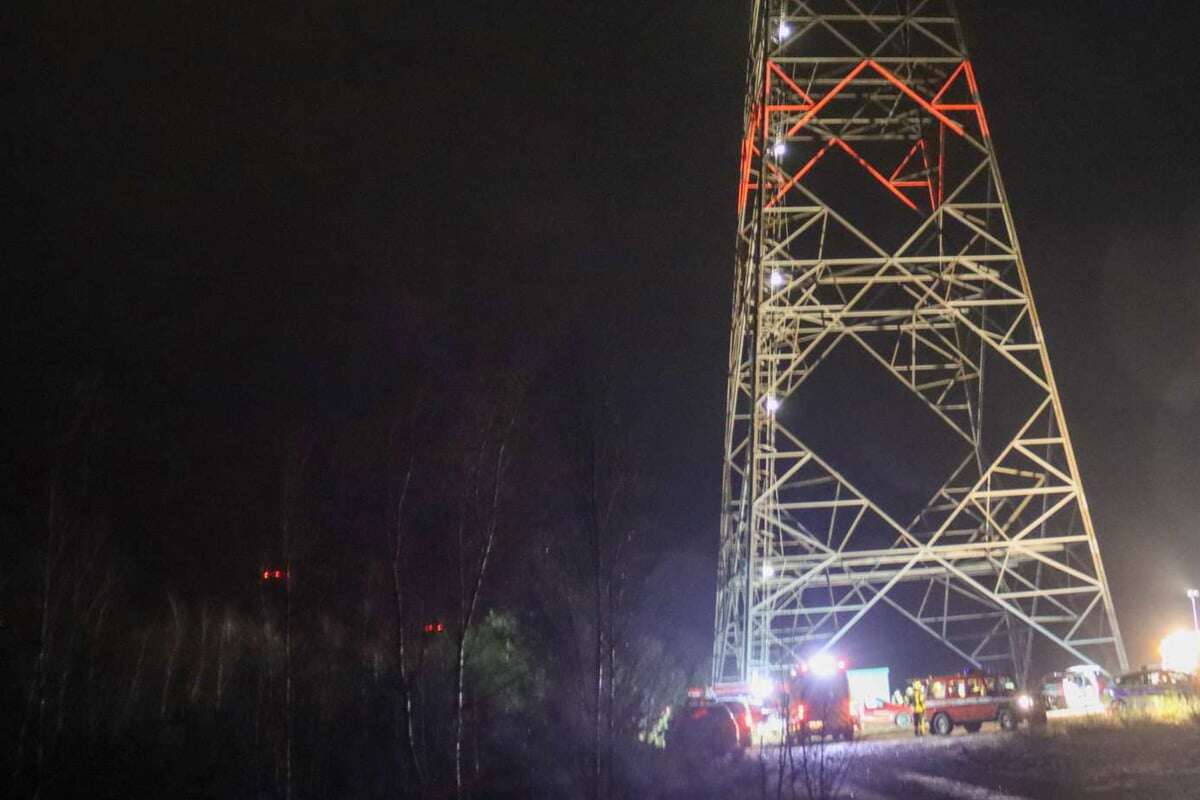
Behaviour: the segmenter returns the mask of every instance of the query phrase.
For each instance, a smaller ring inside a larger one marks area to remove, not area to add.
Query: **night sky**
[[[1,26],[7,71],[5,292],[4,534],[36,536],[56,419],[73,387],[102,375],[112,442],[99,483],[119,546],[153,588],[174,577],[187,592],[219,594],[259,556],[277,519],[281,455],[294,432],[346,425],[406,398],[422,373],[533,360],[579,338],[602,342],[632,376],[623,414],[656,461],[663,580],[673,588],[661,619],[703,641],[711,632],[736,188],[748,13],[747,3],[539,2],[424,4],[323,0],[305,3],[54,4]],[[1131,660],[1152,661],[1158,636],[1189,618],[1183,589],[1200,583],[1200,170],[1194,30],[1177,3],[1154,2],[969,3],[961,10]]]

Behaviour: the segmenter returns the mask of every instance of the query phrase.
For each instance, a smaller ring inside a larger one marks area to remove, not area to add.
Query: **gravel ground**
[[[808,783],[815,786],[811,796],[805,787],[805,757],[798,747],[793,749],[790,764],[779,747],[748,752],[738,759],[714,764],[689,764],[663,760],[646,785],[646,798],[776,798],[780,757],[785,757],[783,799],[822,797],[820,768],[825,767],[825,777],[844,775],[833,797],[872,800],[883,798],[963,798],[967,800],[1045,800],[1147,798],[1157,800],[1200,799],[1200,725],[1141,722],[1122,725],[1087,723],[1055,725],[1041,730],[1004,733],[986,728],[978,734],[959,733],[951,737],[891,738],[813,748],[808,757]],[[795,776],[795,794],[789,790],[789,775]]]

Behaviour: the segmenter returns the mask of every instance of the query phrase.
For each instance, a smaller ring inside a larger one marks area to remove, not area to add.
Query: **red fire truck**
[[[792,679],[787,685],[788,731],[789,741],[803,743],[814,737],[830,737],[835,740],[852,740],[859,723],[851,708],[846,662],[826,654],[820,654],[805,662],[801,662],[793,672]]]

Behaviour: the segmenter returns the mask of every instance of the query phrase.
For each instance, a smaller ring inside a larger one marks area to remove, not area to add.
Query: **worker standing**
[[[922,683],[918,680],[914,680],[912,685],[913,691],[913,713],[914,735],[918,737],[922,736],[923,715],[925,710],[925,691]]]

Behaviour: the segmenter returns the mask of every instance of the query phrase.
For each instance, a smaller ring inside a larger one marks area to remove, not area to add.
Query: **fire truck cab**
[[[1044,718],[1044,712],[1029,694],[1018,693],[1013,679],[1003,675],[970,672],[956,675],[932,676],[925,680],[926,696],[924,716],[932,733],[939,735],[949,735],[955,726],[960,725],[972,733],[980,730],[984,722],[997,722],[1003,730],[1014,730],[1022,720],[1036,722]]]

